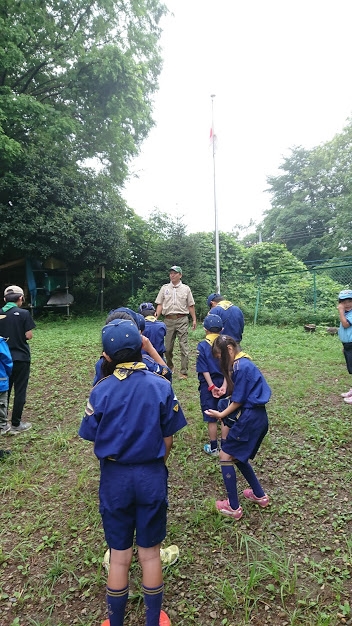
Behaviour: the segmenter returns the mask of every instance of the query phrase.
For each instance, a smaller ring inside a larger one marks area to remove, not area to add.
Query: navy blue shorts
[[[213,423],[218,421],[216,418],[206,415],[205,412],[208,409],[218,410],[218,402],[219,402],[218,398],[213,397],[212,393],[208,390],[208,386],[200,384],[198,388],[200,396],[200,402],[201,408],[203,415],[203,421],[209,423]]]
[[[268,431],[268,420],[265,406],[250,408],[243,408],[240,417],[229,430],[226,440],[222,445],[223,451],[239,461],[246,462],[250,459],[254,459],[264,438]]]
[[[125,550],[133,546],[134,534],[136,532],[136,542],[138,546],[148,548],[160,543],[166,538],[166,523],[168,502],[167,497],[167,469],[162,459],[153,463],[124,465],[105,459],[101,463],[101,472],[99,493],[100,499],[100,510],[106,541],[109,547],[118,550]]]

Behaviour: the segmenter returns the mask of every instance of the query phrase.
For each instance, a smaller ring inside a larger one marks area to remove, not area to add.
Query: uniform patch
[[[94,409],[90,402],[88,401],[86,406],[85,413],[86,415],[90,416],[94,414]]]

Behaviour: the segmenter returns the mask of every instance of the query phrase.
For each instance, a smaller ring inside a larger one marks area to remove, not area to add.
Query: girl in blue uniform
[[[211,416],[224,421],[230,428],[229,432],[220,452],[220,462],[223,479],[228,496],[227,500],[216,502],[216,508],[223,514],[238,520],[243,516],[243,510],[239,503],[235,465],[250,485],[250,489],[244,489],[243,496],[264,508],[269,504],[269,498],[265,493],[248,459],[254,459],[268,430],[268,420],[265,406],[271,395],[271,391],[262,374],[247,354],[241,351],[235,340],[225,335],[220,335],[213,343],[213,356],[220,358],[222,370],[227,383],[227,392],[230,397],[226,403],[227,407],[222,410],[219,402],[218,410],[209,409],[206,413]]]
[[[116,319],[103,328],[102,337],[104,362],[101,367],[104,376],[114,365],[114,371],[98,382],[91,392],[79,433],[82,438],[94,442],[94,452],[100,462],[100,509],[106,541],[111,551],[111,556],[107,587],[107,598],[110,626],[122,626],[128,595],[128,581],[132,555],[133,540],[135,533],[139,559],[142,567],[142,585],[146,610],[146,626],[159,626],[160,615],[165,620],[166,614],[161,611],[163,583],[160,555],[160,545],[166,535],[167,485],[167,471],[165,463],[173,443],[173,435],[186,425],[186,421],[170,384],[167,380],[148,371],[141,358],[142,337],[133,321]]]

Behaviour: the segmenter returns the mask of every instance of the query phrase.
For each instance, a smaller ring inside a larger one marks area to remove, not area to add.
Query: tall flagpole
[[[211,134],[212,142],[213,168],[213,192],[214,204],[215,226],[215,249],[216,271],[216,292],[220,294],[220,271],[219,248],[219,241],[218,220],[218,216],[216,198],[216,178],[215,155],[215,145],[214,122],[214,102],[215,94],[211,94],[212,112],[212,136]]]

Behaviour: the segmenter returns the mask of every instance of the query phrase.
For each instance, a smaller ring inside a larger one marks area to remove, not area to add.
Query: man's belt
[[[170,314],[163,317],[166,319],[173,319],[173,320],[181,318],[186,316],[189,314]]]

